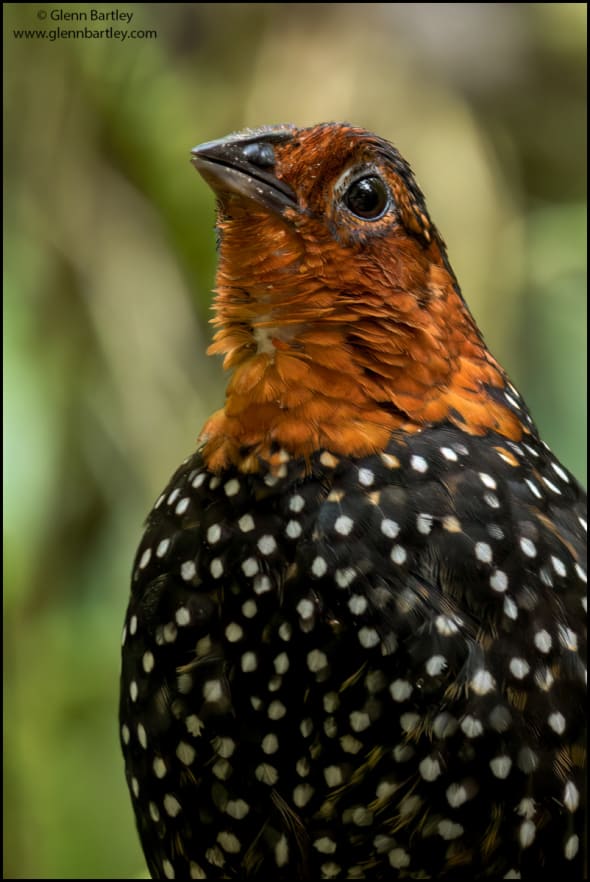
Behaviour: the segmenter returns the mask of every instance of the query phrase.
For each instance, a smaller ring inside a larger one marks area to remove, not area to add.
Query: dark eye
[[[384,213],[389,201],[389,193],[383,181],[376,175],[356,180],[350,186],[344,196],[344,203],[353,214],[365,219],[377,219]]]

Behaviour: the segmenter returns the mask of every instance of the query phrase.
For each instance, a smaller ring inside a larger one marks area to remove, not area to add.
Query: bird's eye
[[[383,181],[378,176],[370,176],[353,181],[344,196],[344,203],[353,214],[363,219],[374,220],[382,216],[389,203],[389,193]]]

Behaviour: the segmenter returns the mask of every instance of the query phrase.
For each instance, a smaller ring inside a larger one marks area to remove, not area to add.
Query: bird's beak
[[[257,202],[274,212],[281,213],[286,207],[297,208],[297,198],[290,186],[276,176],[275,170],[277,159],[274,147],[292,139],[293,129],[283,126],[241,132],[222,139],[205,143],[193,148],[191,161],[197,170],[212,188],[218,197],[234,194]]]

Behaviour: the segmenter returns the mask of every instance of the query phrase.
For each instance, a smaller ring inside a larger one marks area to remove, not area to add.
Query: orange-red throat
[[[390,144],[362,130],[345,125],[329,124],[306,129],[283,126],[242,133],[195,148],[193,163],[218,195],[219,259],[213,324],[219,327],[209,352],[225,354],[224,366],[232,371],[224,407],[206,423],[201,437],[205,462],[215,471],[234,465],[243,470],[257,470],[261,459],[276,467],[288,456],[308,458],[317,449],[358,457],[384,449],[393,430],[416,432],[447,419],[472,435],[495,431],[515,441],[522,436],[521,422],[493,391],[506,387],[506,376],[486,348],[459,291],[440,237],[432,224],[410,168]]]

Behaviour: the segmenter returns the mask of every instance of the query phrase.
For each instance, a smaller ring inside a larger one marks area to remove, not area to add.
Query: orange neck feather
[[[335,280],[322,276],[326,255],[306,243],[305,251],[287,224],[262,213],[253,216],[250,209],[247,233],[241,225],[239,242],[234,241],[235,225],[221,223],[222,244],[214,323],[221,326],[208,352],[225,354],[224,366],[233,370],[224,407],[209,419],[201,436],[204,459],[214,472],[235,465],[244,471],[257,471],[260,458],[277,468],[286,454],[308,459],[315,450],[325,448],[337,454],[359,457],[384,449],[393,431],[415,432],[447,420],[473,436],[495,431],[514,441],[522,437],[522,425],[510,409],[488,395],[485,387],[503,388],[508,380],[487,350],[445,264],[436,240],[422,257],[418,251],[401,254],[391,285],[391,275],[384,279],[368,264],[366,273],[347,278],[345,256],[330,255],[329,266],[340,268]],[[272,259],[261,260],[260,237],[268,236],[272,221]],[[239,253],[239,262],[229,259]]]

